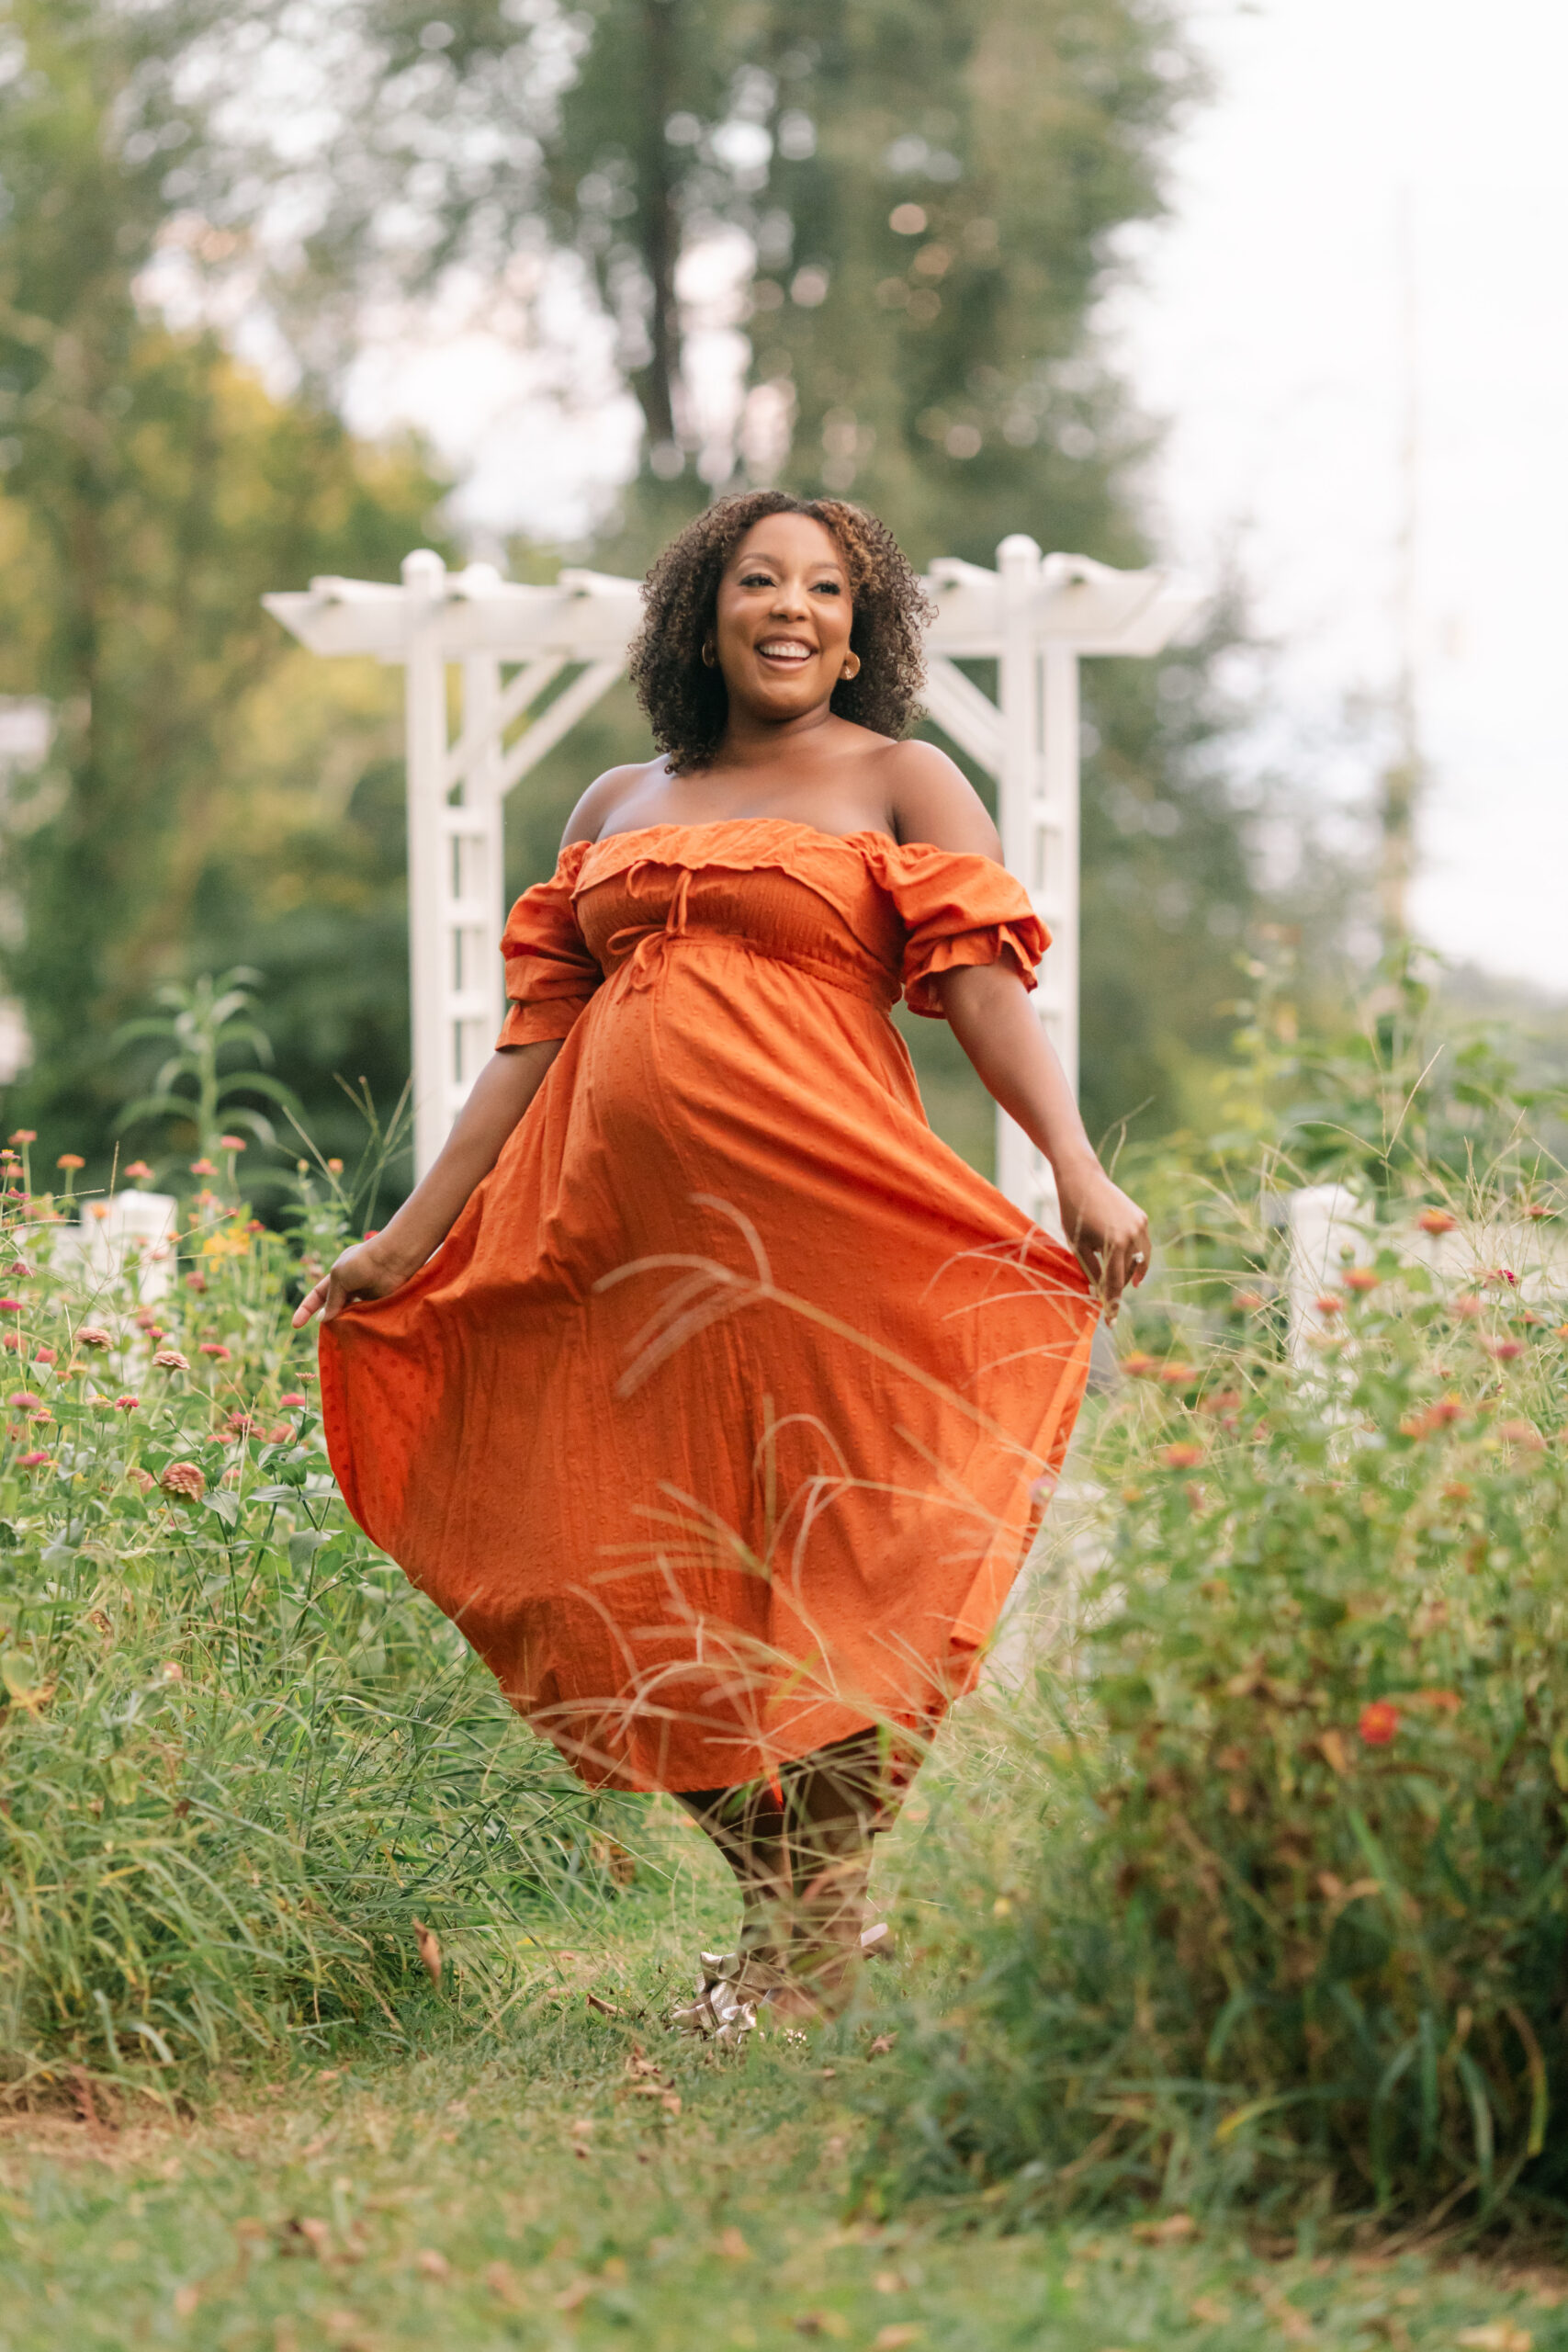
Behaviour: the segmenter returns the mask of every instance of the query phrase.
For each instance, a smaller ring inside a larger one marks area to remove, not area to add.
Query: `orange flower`
[[[1239,1289],[1233,1294],[1233,1304],[1238,1309],[1248,1312],[1255,1311],[1268,1304],[1263,1295],[1252,1289]]]
[[[1375,1271],[1369,1267],[1353,1267],[1347,1270],[1341,1278],[1343,1286],[1353,1293],[1366,1294],[1377,1287],[1381,1278]]]
[[[1196,1367],[1179,1362],[1167,1363],[1160,1371],[1158,1376],[1162,1384],[1173,1386],[1188,1385],[1197,1377]]]
[[[1343,1302],[1338,1295],[1329,1293],[1324,1293],[1317,1295],[1314,1302],[1314,1311],[1323,1317],[1331,1317],[1342,1311]]]
[[[1168,1468],[1179,1470],[1191,1469],[1201,1464],[1204,1457],[1202,1446],[1190,1442],[1178,1442],[1166,1447],[1160,1458]]]
[[[1156,1359],[1145,1352],[1134,1351],[1122,1360],[1121,1369],[1126,1376],[1134,1378],[1148,1378],[1157,1374],[1159,1368]]]
[[[1368,1703],[1361,1712],[1358,1726],[1359,1736],[1364,1744],[1374,1746],[1389,1745],[1399,1730],[1400,1717],[1399,1709],[1389,1701],[1378,1701]]]
[[[1458,1222],[1457,1218],[1447,1210],[1439,1207],[1428,1207],[1421,1213],[1416,1221],[1419,1228],[1429,1235],[1440,1236],[1455,1229]]]
[[[66,1153],[59,1156],[56,1164],[59,1169],[72,1171],[82,1169],[86,1164],[84,1157],[73,1153]]]
[[[1456,1395],[1450,1394],[1434,1401],[1419,1412],[1410,1416],[1400,1424],[1402,1433],[1415,1437],[1424,1437],[1463,1418],[1466,1408],[1463,1399]]]
[[[10,1135],[9,1141],[13,1146],[27,1146],[37,1139],[36,1131],[18,1128]]]
[[[327,1159],[326,1166],[329,1172],[335,1175],[343,1172],[344,1164],[341,1159],[333,1157]]]
[[[206,1492],[206,1477],[198,1464],[189,1462],[178,1462],[170,1464],[164,1469],[158,1482],[163,1490],[171,1495],[195,1500],[200,1500]]]

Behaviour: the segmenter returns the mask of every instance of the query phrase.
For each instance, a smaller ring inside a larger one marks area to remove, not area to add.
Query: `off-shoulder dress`
[[[321,1333],[322,1396],[333,1464],[357,1522],[459,1626],[515,1705],[594,1785],[680,1791],[739,1786],[874,1723],[928,1728],[971,1682],[1066,1447],[1085,1384],[1095,1308],[1078,1262],[932,1135],[891,1005],[941,1017],[938,974],[1007,957],[1030,986],[1049,940],[1016,879],[987,858],[767,819],[649,827],[565,849],[553,877],[516,901],[504,937],[510,1010],[500,1043],[565,1040],[537,1095],[437,1254],[395,1295],[349,1307]]]

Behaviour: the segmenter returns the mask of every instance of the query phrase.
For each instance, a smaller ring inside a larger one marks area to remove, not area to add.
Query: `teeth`
[[[794,658],[804,659],[809,657],[810,649],[795,642],[787,641],[776,643],[764,643],[758,649],[762,655],[779,658]]]

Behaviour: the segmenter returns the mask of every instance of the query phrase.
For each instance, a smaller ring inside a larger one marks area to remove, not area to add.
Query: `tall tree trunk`
[[[677,440],[678,387],[681,361],[681,328],[675,285],[681,243],[681,229],[671,153],[664,128],[677,103],[680,0],[642,0],[642,50],[645,65],[640,118],[642,135],[639,171],[645,260],[652,284],[651,358],[633,374],[633,385],[644,413],[652,445]]]

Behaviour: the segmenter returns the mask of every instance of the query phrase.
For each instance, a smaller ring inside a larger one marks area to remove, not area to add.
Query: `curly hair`
[[[642,583],[645,615],[628,653],[628,673],[656,741],[676,775],[710,762],[723,739],[728,699],[722,673],[702,662],[702,646],[713,625],[720,580],[738,545],[758,520],[777,514],[800,514],[820,523],[839,543],[848,573],[853,605],[850,648],[861,658],[858,674],[837,684],[829,705],[835,714],[878,733],[898,738],[909,722],[924,683],[922,632],[934,612],[920,582],[891,533],[874,515],[838,499],[802,500],[782,491],[764,490],[721,498],[694,518],[660,555]]]

